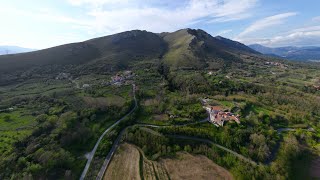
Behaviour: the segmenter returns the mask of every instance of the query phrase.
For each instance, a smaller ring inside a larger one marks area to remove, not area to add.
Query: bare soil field
[[[176,158],[164,158],[157,161],[152,161],[147,159],[139,149],[135,146],[127,143],[121,144],[112,160],[105,174],[104,179],[120,180],[132,180],[141,179],[140,174],[140,167],[142,167],[141,174],[145,180],[183,180],[195,180],[193,179],[202,180],[211,179],[224,180],[228,180],[233,179],[232,175],[225,169],[217,165],[212,161],[206,157],[199,155],[195,156],[188,153],[182,152],[178,153]]]
[[[138,150],[132,145],[125,143],[126,144],[122,144],[116,152],[105,174],[104,179],[105,180],[111,180],[109,179],[116,180],[139,180],[141,179],[139,173],[139,161],[140,155]]]
[[[193,179],[201,180],[199,179],[208,180],[216,179],[219,180],[229,180],[233,179],[232,175],[225,169],[219,166],[206,157],[201,155],[194,156],[188,153],[178,153],[178,157],[174,159],[163,159],[159,162],[163,163],[168,172],[170,176],[170,179],[175,180],[195,180]]]

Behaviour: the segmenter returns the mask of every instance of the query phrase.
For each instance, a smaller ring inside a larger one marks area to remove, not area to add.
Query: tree
[[[7,122],[8,122],[12,121],[11,117],[9,116],[11,115],[5,115],[4,117],[4,121]]]
[[[255,133],[250,135],[251,145],[250,144],[251,153],[252,155],[257,157],[258,160],[263,161],[270,155],[270,151],[269,148],[266,143],[266,139],[264,135],[262,134],[257,134]]]

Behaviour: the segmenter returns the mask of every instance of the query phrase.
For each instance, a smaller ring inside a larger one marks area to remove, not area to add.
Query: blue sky
[[[320,0],[174,0],[60,0],[31,0],[27,1],[17,0],[2,0],[0,8],[0,45],[14,45],[31,48],[42,49],[67,43],[76,42],[129,30],[138,29],[154,32],[170,32],[184,28],[202,29],[214,36],[219,35],[248,44],[257,43],[272,47],[293,45],[298,46],[320,46]]]

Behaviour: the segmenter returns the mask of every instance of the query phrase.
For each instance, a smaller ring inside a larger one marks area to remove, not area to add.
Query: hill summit
[[[162,33],[158,34],[150,32],[138,30],[128,31],[116,34],[93,39],[83,42],[68,44],[37,51],[12,55],[6,55],[0,56],[0,72],[7,76],[11,74],[21,73],[33,69],[47,69],[46,72],[55,72],[58,67],[77,69],[84,71],[93,70],[96,72],[102,71],[104,72],[119,69],[123,69],[141,60],[145,60],[156,59],[160,62],[166,65],[171,69],[175,69],[186,68],[190,69],[217,68],[234,62],[238,63],[242,61],[240,55],[245,54],[258,55],[259,53],[240,43],[219,36],[214,37],[202,30],[188,29],[182,29],[171,33]]]

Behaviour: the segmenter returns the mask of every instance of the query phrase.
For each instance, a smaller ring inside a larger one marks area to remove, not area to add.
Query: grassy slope
[[[189,46],[191,42],[195,37],[188,33],[186,29],[182,30],[180,30],[176,32],[168,34],[164,36],[164,40],[168,43],[168,51],[165,55],[164,58],[164,62],[173,67],[173,68],[184,67],[198,67],[200,66],[198,57],[195,56],[191,50],[191,47]]]

